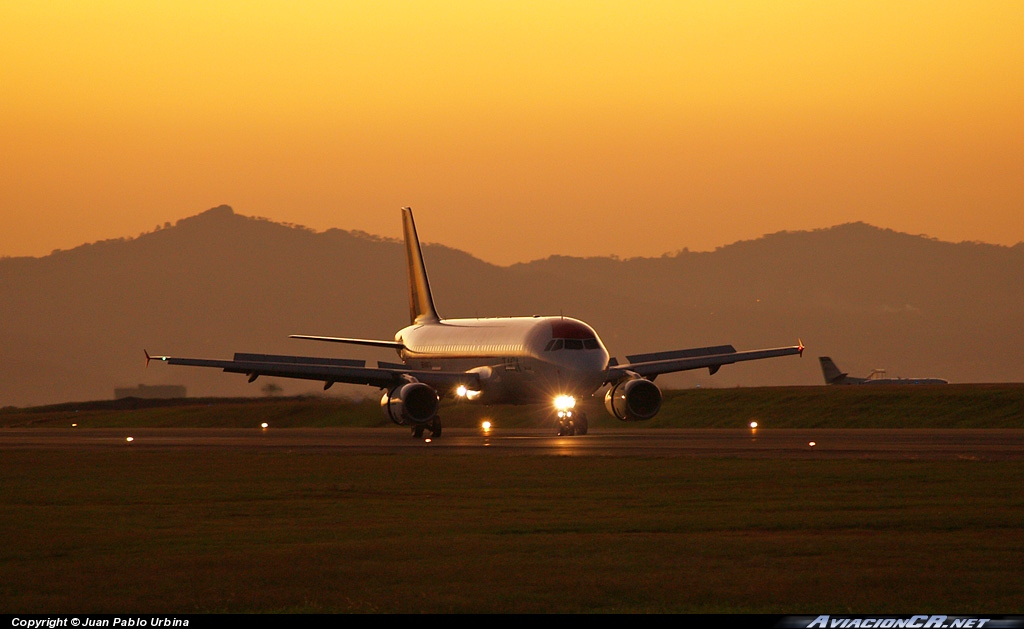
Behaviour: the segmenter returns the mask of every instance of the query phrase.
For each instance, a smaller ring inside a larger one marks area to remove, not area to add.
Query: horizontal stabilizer
[[[395,341],[391,341],[370,339],[362,339],[335,337],[304,335],[290,335],[289,338],[319,341],[381,347],[390,348],[399,350],[404,349],[404,344]]]

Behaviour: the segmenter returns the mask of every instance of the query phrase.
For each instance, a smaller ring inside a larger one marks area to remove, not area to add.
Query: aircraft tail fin
[[[842,373],[830,357],[824,356],[819,358],[820,362],[826,384],[834,384],[843,380],[848,374]]]
[[[440,320],[434,306],[418,237],[411,208],[405,206],[402,210],[403,223],[409,278],[410,304],[410,317],[411,323],[435,322]]]

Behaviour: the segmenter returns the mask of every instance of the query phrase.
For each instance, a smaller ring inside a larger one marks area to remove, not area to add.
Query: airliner
[[[868,376],[863,378],[850,376],[846,373],[842,372],[830,357],[823,356],[819,359],[826,384],[833,385],[885,385],[889,384],[902,385],[927,385],[948,384],[948,380],[937,378],[888,378],[884,369],[874,369]]]
[[[605,409],[616,418],[625,422],[649,420],[661,410],[662,394],[653,381],[660,374],[705,368],[713,375],[725,364],[792,355],[803,355],[804,345],[739,352],[729,345],[630,355],[622,365],[612,357],[592,327],[582,321],[562,316],[442,319],[435,308],[411,208],[401,208],[409,282],[410,325],[396,332],[394,341],[295,334],[291,338],[323,342],[379,347],[396,351],[402,363],[377,362],[377,367],[367,367],[365,361],[336,358],[238,353],[230,360],[145,355],[147,359],[178,365],[219,368],[226,372],[245,374],[251,383],[261,376],[268,376],[323,381],[325,390],[340,382],[382,388],[381,409],[386,418],[399,425],[409,427],[418,439],[429,429],[431,437],[440,437],[443,428],[437,411],[442,397],[462,398],[482,405],[540,403],[549,404],[560,436],[586,435],[589,421],[577,402],[605,387]]]

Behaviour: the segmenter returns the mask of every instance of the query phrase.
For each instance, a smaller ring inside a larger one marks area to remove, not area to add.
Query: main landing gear
[[[413,437],[418,439],[423,437],[424,431],[426,429],[430,431],[432,438],[437,438],[441,436],[442,432],[442,427],[440,418],[436,417],[429,422],[422,424],[417,424],[412,427],[412,433]]]
[[[588,430],[588,420],[585,412],[559,412],[557,418],[557,436],[587,435]]]

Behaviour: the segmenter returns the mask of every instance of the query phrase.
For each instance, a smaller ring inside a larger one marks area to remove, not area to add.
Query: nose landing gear
[[[557,422],[557,436],[587,435],[588,430],[588,420],[586,414],[581,411],[577,412],[567,411],[559,411],[556,418]]]

